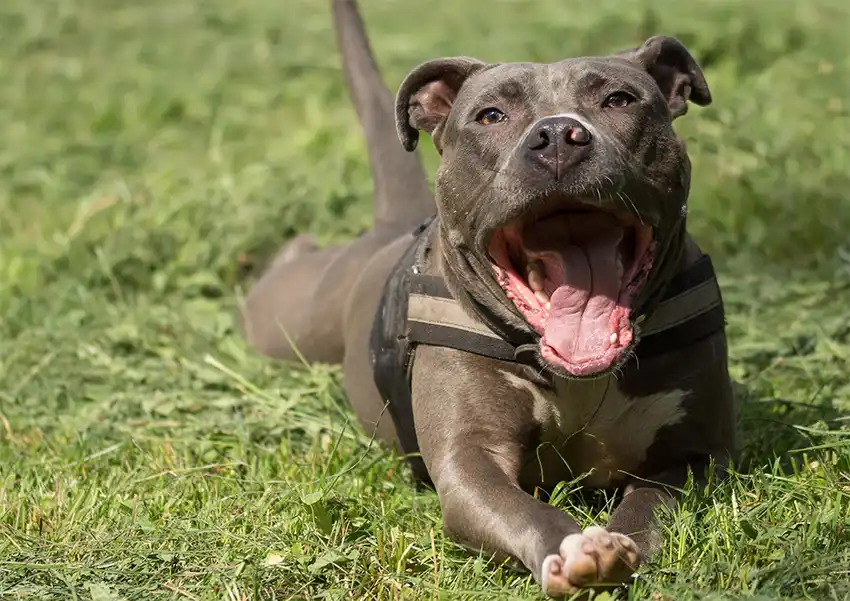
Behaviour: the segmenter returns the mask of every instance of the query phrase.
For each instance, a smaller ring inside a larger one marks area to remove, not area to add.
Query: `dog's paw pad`
[[[594,526],[585,529],[583,533],[568,535],[561,543],[558,555],[548,555],[543,562],[541,583],[544,591],[551,596],[572,594],[584,587],[592,586],[596,587],[615,586],[627,581],[640,562],[639,550],[630,538],[622,534],[609,532],[601,527]]]
[[[545,557],[542,567],[542,577],[541,584],[543,591],[552,596],[563,594],[572,593],[579,589],[570,582],[566,571],[563,558],[557,554],[553,554]]]

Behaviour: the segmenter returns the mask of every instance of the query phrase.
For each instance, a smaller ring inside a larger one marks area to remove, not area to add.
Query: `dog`
[[[699,481],[723,472],[736,453],[736,415],[728,366],[722,299],[710,261],[686,231],[691,166],[685,146],[672,125],[691,105],[708,106],[712,98],[702,70],[685,46],[673,37],[658,36],[611,56],[572,58],[549,64],[521,63],[489,64],[470,57],[439,58],[419,65],[405,77],[394,100],[379,74],[355,0],[333,0],[332,6],[346,84],[365,135],[374,184],[374,227],[351,243],[320,249],[310,236],[300,236],[285,246],[248,294],[240,315],[247,342],[260,352],[280,360],[342,363],[346,393],[365,430],[410,457],[415,477],[437,489],[447,535],[469,548],[522,563],[550,597],[625,583],[664,544],[656,509],[672,504],[690,476]],[[607,524],[581,528],[570,514],[531,495],[576,478],[586,487],[623,493]],[[421,131],[429,134],[440,157],[433,195],[415,150]]]

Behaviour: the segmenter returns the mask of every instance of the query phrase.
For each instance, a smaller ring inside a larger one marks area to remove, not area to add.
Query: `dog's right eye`
[[[505,120],[507,117],[503,112],[498,109],[492,107],[483,110],[479,113],[476,119],[478,122],[484,125],[491,125]]]
[[[634,102],[635,100],[634,96],[625,92],[617,92],[608,96],[603,103],[603,108],[624,108]]]

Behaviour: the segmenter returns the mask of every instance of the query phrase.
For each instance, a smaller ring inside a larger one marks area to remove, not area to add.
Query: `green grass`
[[[361,134],[343,88],[328,9],[323,0],[146,0],[6,0],[0,4],[0,505],[0,599],[532,599],[541,598],[529,576],[466,553],[442,535],[438,501],[432,492],[414,490],[404,464],[374,445],[352,423],[336,367],[291,368],[272,365],[246,351],[232,320],[251,268],[297,231],[314,230],[324,242],[347,239],[370,226],[370,183]],[[488,60],[555,60],[570,55],[623,49],[659,31],[680,36],[704,64],[716,104],[693,111],[678,124],[695,162],[690,228],[714,254],[727,304],[733,375],[739,384],[745,459],[728,483],[709,491],[689,489],[681,510],[667,519],[668,545],[623,599],[850,599],[850,209],[850,12],[843,1],[717,0],[712,2],[507,0],[488,2],[367,0],[364,11],[386,78],[393,86],[418,62],[438,55],[469,54]],[[556,500],[585,521],[602,519],[609,506],[590,496],[560,494]],[[434,152],[424,143],[429,168],[436,165]]]

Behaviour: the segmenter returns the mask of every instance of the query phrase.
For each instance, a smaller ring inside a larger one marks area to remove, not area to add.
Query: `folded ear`
[[[619,55],[642,66],[656,81],[670,108],[673,118],[683,115],[688,111],[688,100],[703,107],[711,104],[711,94],[701,68],[684,45],[675,38],[667,36],[655,36],[650,38],[641,46],[624,52]]]
[[[418,130],[427,131],[433,138],[445,122],[461,87],[470,76],[486,65],[474,58],[460,57],[432,60],[417,67],[407,75],[401,84],[396,99],[396,124],[398,135],[404,148],[408,151],[414,151],[418,142]]]

